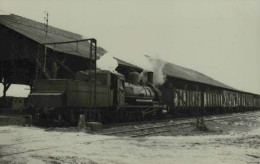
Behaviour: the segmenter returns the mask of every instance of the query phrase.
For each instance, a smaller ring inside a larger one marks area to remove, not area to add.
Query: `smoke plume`
[[[138,56],[138,58],[136,58],[135,57],[134,62],[132,58],[130,62],[137,66],[141,67],[144,71],[139,75],[140,80],[147,81],[146,75],[147,77],[147,72],[153,72],[153,80],[154,84],[160,85],[164,83],[165,81],[165,76],[163,73],[163,69],[165,65],[165,63],[164,61],[160,59],[158,55],[156,57],[152,57],[147,55],[141,55],[143,56]]]
[[[165,65],[165,62],[158,57],[160,56],[153,57],[146,55],[141,55],[139,56],[134,58],[130,56],[126,56],[122,59],[125,61],[133,64],[143,69],[145,71],[139,75],[140,79],[140,80],[147,81],[146,75],[147,77],[147,72],[153,72],[153,80],[154,84],[159,85],[163,84],[165,81],[165,77],[163,74],[163,69]],[[103,70],[108,70],[112,72],[116,72],[115,70],[118,65],[118,63],[116,59],[109,53],[107,53],[98,60],[97,61],[97,67]]]
[[[159,59],[157,55],[157,58],[151,57],[146,55],[146,56],[148,59],[151,65],[153,70],[152,70],[154,74],[153,76],[153,80],[154,84],[156,84],[160,85],[164,83],[165,82],[165,78],[166,78],[164,74],[163,73],[163,69],[165,65],[165,62]]]
[[[116,59],[114,59],[114,57],[109,53],[107,53],[98,60],[97,61],[97,67],[101,69],[102,70],[107,70],[112,72],[116,72],[116,70],[115,70],[118,65],[118,63]]]

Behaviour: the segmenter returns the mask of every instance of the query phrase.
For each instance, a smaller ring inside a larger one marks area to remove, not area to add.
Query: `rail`
[[[126,130],[116,131],[104,133],[101,133],[101,135],[108,135],[125,134],[129,134],[131,138],[132,137],[137,137],[146,136],[154,134],[158,134],[172,131],[175,129],[173,128],[169,128],[175,126],[177,127],[182,126],[182,127],[182,128],[186,128],[194,126],[193,124],[196,122],[197,118],[192,118],[194,119],[188,119],[190,120],[176,123],[169,124],[167,125],[153,126],[149,127],[141,128]],[[252,114],[241,114],[234,116],[229,116],[213,118],[207,118],[203,120],[208,121],[223,120],[233,118],[246,116],[248,117],[252,117],[259,116],[254,114],[250,113]],[[161,129],[163,128],[167,128],[169,129],[159,130],[161,131],[145,132],[151,130]],[[132,132],[139,132],[139,133],[131,135]],[[183,126],[181,125],[185,125],[187,126]]]

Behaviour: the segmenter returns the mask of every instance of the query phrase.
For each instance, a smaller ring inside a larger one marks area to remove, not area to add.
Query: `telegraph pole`
[[[45,25],[44,23],[45,27],[45,44],[47,42],[48,27],[48,12],[45,12],[46,16],[44,18],[46,21]],[[46,72],[46,68],[47,54],[47,46],[45,45],[45,49],[44,60],[43,71]]]

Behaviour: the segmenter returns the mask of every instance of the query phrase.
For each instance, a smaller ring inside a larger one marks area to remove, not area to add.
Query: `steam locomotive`
[[[165,112],[166,107],[160,103],[161,93],[158,88],[153,85],[151,80],[152,73],[147,74],[149,81],[145,82],[139,82],[139,74],[136,72],[130,72],[127,81],[123,75],[118,73],[103,70],[99,70],[95,73],[90,70],[88,71],[81,71],[77,72],[74,79],[53,79],[49,80],[43,79],[35,81],[31,93],[28,97],[28,104],[32,112],[34,122],[39,122],[43,120],[65,124],[73,124],[77,123],[80,114],[84,114],[86,119],[90,121],[92,120],[104,122],[104,123],[116,121],[140,120],[160,116]]]
[[[146,73],[146,80],[141,82],[139,73],[135,72],[130,72],[126,78],[122,74],[103,70],[99,70],[95,73],[91,70],[88,71],[81,71],[77,72],[74,79],[53,79],[49,80],[43,79],[35,81],[31,93],[28,97],[28,103],[31,114],[33,117],[33,121],[37,123],[42,121],[53,122],[63,125],[75,125],[78,121],[79,115],[84,114],[87,121],[97,121],[105,123],[132,121],[164,117],[164,113],[168,113],[177,116],[181,113],[192,115],[199,114],[207,114],[220,113],[260,109],[260,96],[247,93],[224,90],[195,91],[183,89],[172,88],[167,86],[167,82],[157,88],[153,83],[153,72]]]

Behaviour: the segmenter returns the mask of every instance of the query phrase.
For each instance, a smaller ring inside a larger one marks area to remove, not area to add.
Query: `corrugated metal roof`
[[[237,90],[236,89],[229,86],[214,79],[201,73],[194,70],[179,66],[175,64],[163,61],[165,64],[163,68],[163,73],[164,75],[173,77],[185,80],[207,84],[213,86],[229,89],[233,90]],[[159,60],[161,59],[157,59],[146,55],[146,57],[147,57],[152,60]]]
[[[119,65],[121,65],[129,67],[140,71],[143,71],[143,69],[137,66],[130,63],[124,61],[115,57],[114,57],[117,61]]]
[[[5,26],[31,39],[39,43],[44,43],[45,41],[45,27],[43,23],[40,23],[23,17],[11,14],[12,15],[0,15],[0,23]],[[89,44],[86,42],[82,42],[78,43],[73,43],[56,45],[55,47],[55,51],[59,51],[60,52],[69,54],[86,58],[89,58]],[[77,40],[82,39],[81,35],[70,32],[63,30],[50,26],[48,26],[47,42],[60,42]],[[97,48],[97,53],[98,57],[104,55],[107,51],[100,47]],[[50,45],[46,46],[54,50],[54,46]]]
[[[165,64],[163,68],[163,73],[164,75],[177,78],[190,81],[195,82],[203,83],[209,85],[219,87],[234,90],[238,90],[236,89],[231,87],[212,78],[194,70],[190,69],[171,63],[163,61]],[[120,59],[114,57],[118,62],[119,65],[127,66],[142,71],[143,69],[135,65],[124,61]],[[159,60],[161,59],[157,59],[146,55],[150,60]]]
[[[192,81],[207,84],[213,86],[229,89],[233,90],[237,90],[236,89],[229,86],[214,79],[201,73],[194,70],[183,67],[170,63],[166,62],[164,66],[163,71],[164,75],[166,75],[182,79],[190,81]]]
[[[0,23],[5,26],[33,40],[39,43],[45,43],[45,29],[44,24],[26,18],[11,14],[12,15],[0,15]],[[191,81],[198,82],[214,86],[235,90],[237,90],[218,81],[214,80],[214,79],[196,71],[186,68],[167,62],[166,63],[163,69],[163,73],[166,75],[186,80]],[[89,58],[89,44],[82,42],[77,44],[75,43],[56,45],[54,50],[61,52],[73,55],[82,57]],[[50,26],[48,26],[47,42],[57,42],[70,41],[75,40],[82,39],[81,35],[70,32],[63,30]],[[115,58],[118,61],[119,65],[123,65],[137,69],[142,70],[143,69],[139,67],[119,59]],[[97,50],[99,57],[107,52],[102,48],[98,47]],[[54,47],[48,45],[49,48],[54,49]]]

